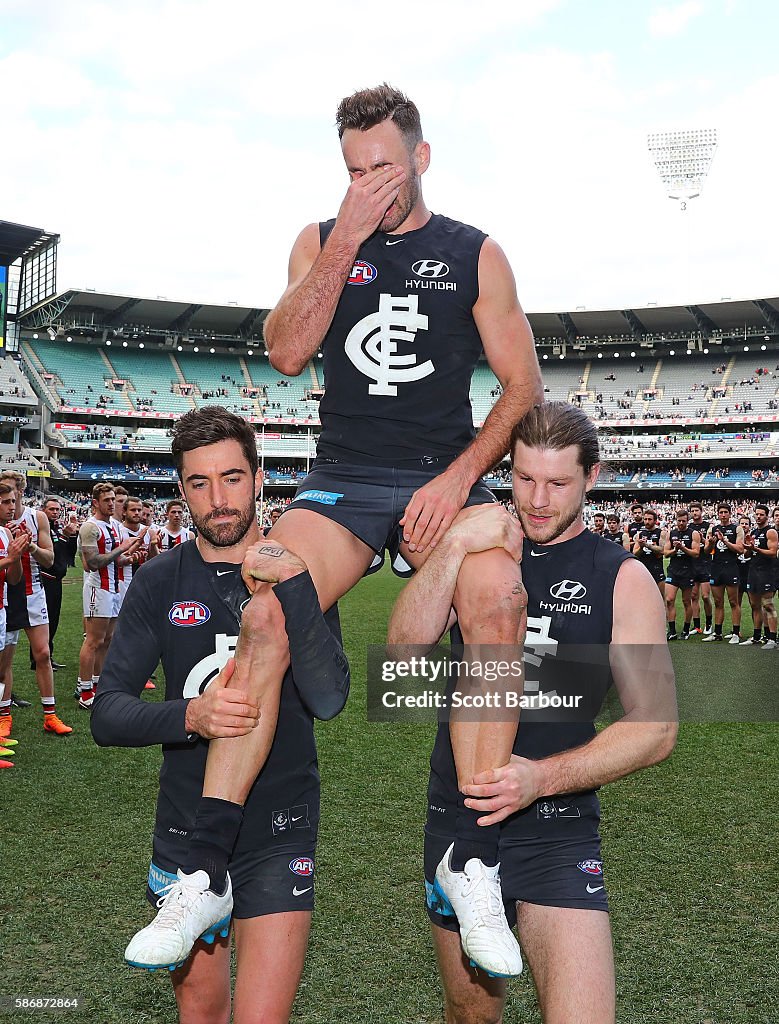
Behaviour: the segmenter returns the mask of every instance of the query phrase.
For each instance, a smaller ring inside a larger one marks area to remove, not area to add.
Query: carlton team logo
[[[346,354],[358,371],[373,381],[368,388],[368,395],[397,397],[397,384],[419,380],[433,373],[435,368],[430,359],[417,364],[415,352],[406,350],[415,340],[417,332],[428,328],[428,317],[418,312],[418,295],[399,297],[381,293],[379,299],[379,308],[356,323],[349,333],[344,344]]]
[[[369,284],[376,279],[378,273],[376,267],[366,261],[358,260],[354,264],[347,282],[350,285],[364,285]]]
[[[169,621],[175,626],[187,627],[194,626],[198,626],[206,622],[210,619],[211,615],[210,609],[201,603],[194,601],[181,601],[173,605],[169,612]]]
[[[304,877],[309,877],[313,875],[314,871],[314,863],[312,859],[308,857],[299,857],[291,861],[288,868],[296,875]]]

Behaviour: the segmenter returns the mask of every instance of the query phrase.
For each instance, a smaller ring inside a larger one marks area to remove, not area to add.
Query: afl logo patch
[[[601,860],[589,859],[578,863],[577,868],[581,871],[589,875],[603,875],[603,863]]]
[[[440,278],[448,275],[450,268],[446,263],[440,261],[430,260],[419,260],[412,265],[412,272],[419,277],[426,278]]]
[[[375,266],[363,260],[357,260],[354,264],[347,282],[350,285],[364,285],[369,284],[377,278],[377,270]]]
[[[299,857],[291,861],[289,865],[290,871],[299,876],[306,877],[313,875],[314,869],[314,863],[312,859],[308,857]]]
[[[193,601],[183,601],[177,603],[172,606],[169,612],[169,620],[172,625],[184,627],[195,626],[201,625],[209,620],[211,616],[210,609],[201,603]]]

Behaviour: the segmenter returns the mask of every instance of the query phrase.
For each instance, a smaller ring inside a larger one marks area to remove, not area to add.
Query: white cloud
[[[650,14],[648,23],[650,35],[655,38],[666,38],[682,34],[692,20],[704,13],[704,4],[699,0],[685,0],[685,2],[676,5],[657,8]]]

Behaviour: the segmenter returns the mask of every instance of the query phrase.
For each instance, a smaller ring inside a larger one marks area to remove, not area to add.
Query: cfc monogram
[[[428,316],[418,313],[418,297],[413,295],[398,298],[382,292],[379,299],[379,309],[356,323],[346,338],[345,351],[354,366],[374,383],[369,385],[368,391],[370,395],[397,397],[397,384],[419,380],[433,373],[435,368],[430,359],[418,365],[414,352],[398,354],[398,343],[413,344],[417,330],[428,330]]]

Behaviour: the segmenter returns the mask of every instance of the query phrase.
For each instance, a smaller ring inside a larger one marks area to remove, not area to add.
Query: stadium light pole
[[[718,140],[716,129],[697,129],[665,132],[650,133],[647,138],[649,151],[668,197],[679,202],[681,211],[686,211],[688,202],[700,195],[704,182],[712,163],[717,148]],[[683,218],[685,240],[680,240],[684,263],[684,285],[687,297],[679,295],[679,301],[692,301],[690,294],[692,279],[692,228],[688,218]]]
[[[653,133],[648,134],[648,148],[669,198],[680,201],[682,211],[687,210],[687,202],[700,194],[705,179],[711,166],[718,144],[717,129],[699,129],[693,130]]]

